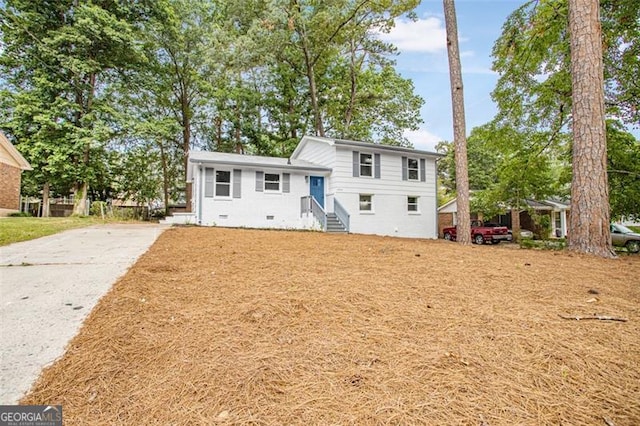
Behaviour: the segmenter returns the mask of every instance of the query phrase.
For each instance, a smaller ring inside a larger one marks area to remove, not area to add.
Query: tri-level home
[[[193,186],[192,213],[176,214],[170,221],[174,223],[190,223],[208,226],[293,229],[313,229],[330,232],[345,232],[419,238],[437,238],[436,161],[441,154],[409,148],[314,136],[304,136],[290,158],[281,158],[199,151],[190,152],[187,174]]]

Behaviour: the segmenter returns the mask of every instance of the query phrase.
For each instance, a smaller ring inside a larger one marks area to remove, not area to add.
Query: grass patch
[[[106,222],[102,220],[92,217],[76,217],[54,218],[14,217],[0,219],[0,246],[2,246],[17,242],[29,240],[53,234],[70,229],[88,226]]]

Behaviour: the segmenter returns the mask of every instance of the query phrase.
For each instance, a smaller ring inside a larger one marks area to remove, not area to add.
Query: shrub
[[[31,213],[27,212],[14,212],[7,215],[10,217],[32,217]]]
[[[558,239],[536,240],[526,238],[528,239],[522,239],[520,243],[521,248],[537,249],[546,250],[564,250],[567,245],[566,239]]]
[[[108,214],[108,206],[107,202],[103,201],[96,201],[91,203],[90,211],[90,215],[101,216],[104,214],[106,217]]]

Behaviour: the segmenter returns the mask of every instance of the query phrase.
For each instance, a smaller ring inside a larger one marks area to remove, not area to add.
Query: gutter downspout
[[[436,240],[440,238],[439,233],[439,220],[438,207],[439,209],[438,202],[438,185],[437,181],[438,175],[438,165],[440,158],[436,158],[434,162],[435,166],[434,168],[435,172],[435,178],[434,182],[435,194],[435,228],[436,234],[435,238]]]
[[[196,189],[198,194],[197,203],[198,201],[198,216],[197,221],[198,225],[202,225],[202,193],[203,193],[202,189],[203,185],[202,185],[204,177],[203,175],[204,171],[203,166],[202,168],[202,163],[198,163],[199,174],[200,176],[199,177],[198,184]]]

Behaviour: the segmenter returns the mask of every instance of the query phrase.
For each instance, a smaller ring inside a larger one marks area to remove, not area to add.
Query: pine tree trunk
[[[604,105],[604,90],[601,27],[599,17],[599,0],[569,0],[569,26],[571,50],[571,59],[573,114],[573,172],[571,190],[571,201],[569,243],[569,250],[610,258],[615,256],[611,248],[609,199],[606,166],[606,139]]]
[[[458,221],[457,226],[457,242],[467,245],[471,243],[471,230],[469,200],[469,189],[467,159],[466,126],[465,121],[464,101],[462,75],[458,44],[457,22],[453,0],[443,0],[445,16],[447,39],[447,45],[451,85],[453,117],[456,176],[457,206]]]

